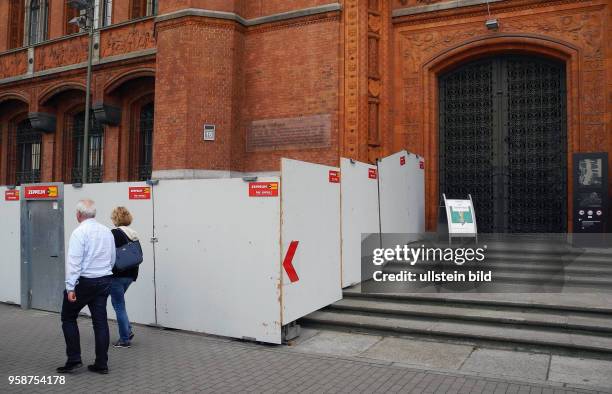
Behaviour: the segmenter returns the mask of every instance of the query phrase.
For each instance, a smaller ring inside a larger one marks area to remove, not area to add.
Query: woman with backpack
[[[116,265],[113,269],[113,275],[110,295],[112,304],[116,314],[119,332],[119,340],[112,345],[117,348],[129,348],[134,335],[128,316],[125,303],[125,294],[130,285],[137,279],[139,270],[138,265],[121,271]],[[116,207],[111,214],[111,219],[116,228],[111,230],[114,237],[116,248],[121,248],[132,242],[138,242],[138,233],[129,227],[132,222],[132,214],[124,207]]]

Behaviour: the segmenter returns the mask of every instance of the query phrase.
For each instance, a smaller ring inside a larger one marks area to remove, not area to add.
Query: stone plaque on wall
[[[282,150],[301,149],[326,148],[331,147],[331,116],[327,114],[300,117],[262,120],[252,122],[247,132],[246,152]]]

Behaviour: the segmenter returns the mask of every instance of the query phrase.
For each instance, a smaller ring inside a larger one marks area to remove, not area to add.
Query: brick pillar
[[[195,16],[186,16],[159,22],[156,26],[157,52],[157,62],[155,96],[155,120],[153,164],[153,178],[204,178],[229,176],[230,167],[232,135],[238,127],[238,121],[232,117],[236,89],[233,71],[238,63],[236,47],[237,40],[242,40],[242,33],[239,26],[230,21],[224,21]],[[216,141],[203,141],[203,124],[214,124],[216,128]]]

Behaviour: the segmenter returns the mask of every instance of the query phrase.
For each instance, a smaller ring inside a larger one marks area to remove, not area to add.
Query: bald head
[[[80,223],[85,220],[95,218],[96,214],[96,209],[94,201],[90,199],[84,199],[79,201],[76,208],[77,212],[77,221]]]

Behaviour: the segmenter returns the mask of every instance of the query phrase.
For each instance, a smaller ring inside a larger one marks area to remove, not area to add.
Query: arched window
[[[90,116],[90,121],[88,159],[88,170],[86,183],[101,183],[103,178],[104,134],[104,129],[95,119],[93,111]],[[85,111],[75,114],[72,121],[72,162],[71,179],[72,183],[83,183],[83,176],[82,164],[83,164]]]
[[[139,153],[138,151],[138,169],[137,180],[146,180],[151,179],[152,171],[153,140],[154,120],[154,103],[150,102],[140,108],[138,139],[137,137]]]
[[[48,20],[48,0],[30,0],[30,4],[28,18],[28,44],[31,45],[39,43],[45,40],[47,36]]]
[[[25,6],[24,0],[10,0],[9,7],[8,24],[9,22],[8,41],[8,49],[18,48],[23,46],[24,29],[25,9],[24,4]]]
[[[26,183],[36,183],[41,181],[41,164],[42,142],[42,133],[33,129],[28,118],[17,124],[16,131],[16,140],[17,144],[16,151],[16,165],[15,184],[18,185]]]

